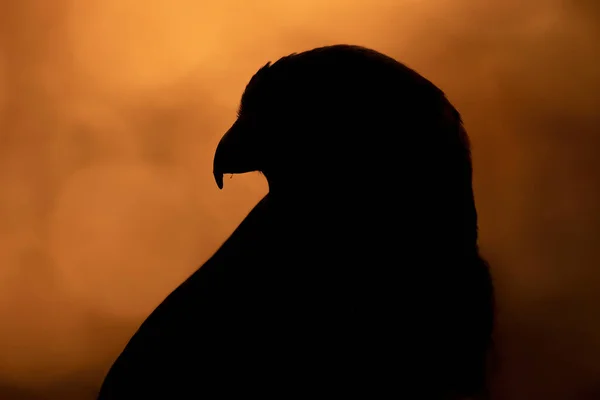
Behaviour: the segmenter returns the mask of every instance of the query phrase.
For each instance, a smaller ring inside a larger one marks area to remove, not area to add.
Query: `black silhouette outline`
[[[210,260],[174,291],[142,324],[106,377],[99,399],[166,398],[207,398],[254,395],[287,398],[297,395],[323,396],[387,396],[429,399],[453,399],[485,393],[487,354],[491,344],[494,313],[492,281],[487,264],[479,255],[469,142],[458,112],[435,85],[399,62],[372,49],[341,44],[290,55],[261,68],[251,79],[242,96],[238,118],[216,148],[213,171],[218,187],[223,188],[223,173],[263,172],[269,184],[269,192]]]

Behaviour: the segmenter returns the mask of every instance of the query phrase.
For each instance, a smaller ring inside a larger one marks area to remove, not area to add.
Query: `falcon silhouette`
[[[491,345],[494,316],[492,275],[477,246],[477,217],[472,186],[472,170],[469,141],[459,114],[439,88],[407,66],[370,48],[337,44],[291,55],[264,66],[251,78],[242,96],[237,119],[216,148],[213,170],[217,185],[223,189],[223,175],[259,171],[268,181],[269,191],[216,253],[162,302],[140,327],[106,376],[98,399],[124,399],[158,397],[173,399],[212,398],[253,395],[286,398],[297,395],[323,396],[388,396],[430,399],[456,399],[485,393],[487,353]]]

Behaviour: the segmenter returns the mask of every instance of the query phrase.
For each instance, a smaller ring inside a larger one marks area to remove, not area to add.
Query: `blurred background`
[[[234,120],[239,97],[252,74],[269,60],[314,47],[342,42],[370,46],[410,65],[442,88],[461,112],[473,143],[476,197],[480,216],[482,250],[492,265],[499,301],[498,354],[492,382],[495,399],[600,399],[600,197],[600,67],[600,3],[594,0],[505,0],[501,2],[460,0],[204,1],[180,0],[0,0],[0,400],[93,400],[105,373],[144,318],[180,283],[214,252],[268,188],[258,173],[234,177],[220,193],[211,177],[212,155],[219,138]]]

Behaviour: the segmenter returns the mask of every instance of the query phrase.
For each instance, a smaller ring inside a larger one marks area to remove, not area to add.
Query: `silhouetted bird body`
[[[111,369],[101,390],[100,399],[128,399],[161,395],[168,398],[221,397],[227,394],[287,397],[295,395],[375,396],[379,393],[402,398],[447,399],[479,393],[484,390],[486,354],[490,344],[493,321],[493,292],[490,273],[477,248],[477,216],[473,196],[469,143],[458,112],[435,85],[402,64],[373,50],[340,44],[291,55],[263,67],[252,78],[243,93],[238,118],[220,142],[214,160],[215,180],[222,189],[222,174],[261,171],[269,182],[269,192],[213,257],[175,291],[145,321]]]

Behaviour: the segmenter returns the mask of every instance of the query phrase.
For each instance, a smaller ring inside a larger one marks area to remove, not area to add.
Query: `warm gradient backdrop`
[[[497,399],[600,399],[600,159],[595,158],[600,148],[600,11],[595,0],[505,0],[496,2],[471,0],[198,1],[193,0],[0,0],[0,400],[57,399],[92,399],[106,371],[138,325],[167,294],[210,256],[267,188],[259,175],[236,177],[220,193],[211,177],[212,152],[220,136],[234,120],[237,102],[247,80],[265,62],[296,51],[339,42],[361,44],[383,51],[409,64],[442,88],[463,114],[473,142],[476,192],[481,218],[482,248],[492,263],[499,294],[498,366],[494,383]]]

